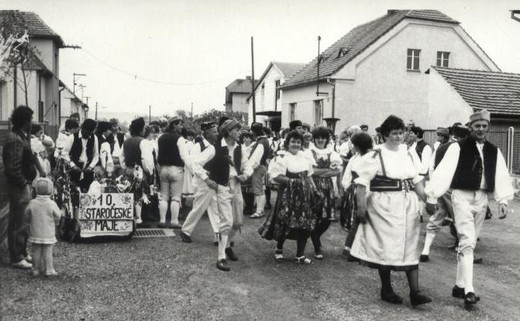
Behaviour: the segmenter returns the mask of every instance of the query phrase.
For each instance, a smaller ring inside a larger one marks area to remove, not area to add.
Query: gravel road
[[[55,250],[55,265],[60,275],[53,279],[31,277],[27,272],[0,265],[0,320],[266,320],[472,320],[518,320],[520,312],[520,218],[514,212],[504,221],[496,219],[486,222],[475,255],[484,257],[484,263],[475,267],[475,287],[482,300],[471,310],[465,310],[462,300],[450,297],[456,270],[456,254],[446,248],[453,242],[447,228],[436,238],[430,254],[431,261],[420,265],[420,279],[424,292],[432,296],[434,301],[430,304],[413,309],[409,304],[407,283],[404,273],[393,273],[394,290],[405,298],[404,305],[396,306],[382,302],[379,298],[379,282],[377,271],[346,261],[341,254],[345,234],[336,222],[324,236],[324,259],[309,266],[296,265],[292,260],[295,254],[296,243],[288,241],[285,247],[286,262],[276,263],[273,258],[274,243],[261,239],[256,232],[260,221],[246,218],[246,224],[237,239],[235,251],[239,258],[239,262],[231,262],[231,272],[225,273],[216,269],[216,248],[213,244],[208,220],[204,219],[194,233],[192,244],[182,243],[179,237],[139,239],[121,242],[79,244],[59,243]],[[520,213],[520,202],[514,201],[512,206],[516,213]],[[307,254],[312,256],[312,247],[309,243]]]

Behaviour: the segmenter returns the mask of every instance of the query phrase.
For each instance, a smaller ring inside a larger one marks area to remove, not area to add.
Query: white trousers
[[[219,218],[217,214],[217,203],[216,192],[208,187],[208,186],[205,182],[195,175],[193,179],[194,197],[193,206],[182,227],[182,231],[188,235],[191,235],[206,210],[214,233],[219,233]]]

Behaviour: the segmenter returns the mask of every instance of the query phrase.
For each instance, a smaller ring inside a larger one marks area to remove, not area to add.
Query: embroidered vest
[[[459,159],[451,185],[451,189],[475,190],[479,190],[481,183],[483,170],[485,177],[487,186],[486,191],[493,192],[495,187],[495,179],[497,155],[497,148],[489,142],[485,141],[483,148],[483,163],[481,158],[474,139],[470,136],[458,142],[460,149]]]

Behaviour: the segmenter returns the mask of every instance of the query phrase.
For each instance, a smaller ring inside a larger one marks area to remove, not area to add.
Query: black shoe
[[[382,290],[381,293],[381,299],[386,302],[393,304],[401,304],[403,303],[403,299],[392,290],[391,292],[385,293]]]
[[[234,253],[231,247],[229,247],[225,249],[225,252],[227,256],[230,259],[228,260],[234,261],[238,261],[238,258]]]
[[[468,292],[464,297],[464,304],[467,305],[471,305],[476,304],[479,300],[480,302],[480,298],[473,293],[475,292]]]
[[[191,237],[182,231],[179,234],[182,240],[182,242],[187,243],[192,243],[192,241]]]
[[[432,300],[430,297],[420,294],[420,291],[417,291],[410,295],[410,301],[412,306],[414,307],[419,305],[426,304],[432,302]]]
[[[474,259],[473,263],[476,264],[482,264],[483,262],[483,258],[481,257],[479,258],[474,258]]]
[[[219,270],[224,271],[230,271],[230,268],[226,260],[227,259],[222,259],[217,261],[216,266]]]
[[[456,298],[461,298],[462,300],[465,296],[465,293],[464,288],[461,288],[456,285],[455,285],[452,290],[452,296]]]
[[[420,255],[420,262],[428,262],[429,260],[429,255]]]

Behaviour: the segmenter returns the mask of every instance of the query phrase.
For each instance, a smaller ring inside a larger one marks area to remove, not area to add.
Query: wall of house
[[[31,39],[30,42],[36,49],[36,52],[35,52],[47,68],[57,75],[59,75],[58,72],[58,50],[55,45],[53,40],[49,39]]]
[[[249,95],[250,94],[244,93],[233,93],[232,96],[232,111],[247,113],[248,113],[248,108],[249,104],[246,100]]]
[[[427,22],[423,24],[414,21],[405,23],[383,37],[334,75],[336,85],[335,116],[341,119],[335,128],[344,128],[350,125],[368,124],[371,134],[389,114],[394,114],[406,120],[413,119],[417,125],[426,128],[435,128],[455,118],[465,117],[468,111],[463,107],[458,111],[442,106],[439,102],[430,108],[429,103],[434,100],[434,94],[430,95],[429,75],[424,73],[432,66],[436,64],[437,50],[450,52],[449,67],[482,70],[490,70],[489,59],[478,55],[473,45],[468,45],[458,29],[448,24],[439,24]],[[282,122],[283,127],[289,121],[289,103],[297,102],[297,118],[304,120],[312,120],[315,95],[315,84],[308,86],[285,90],[284,95]],[[407,71],[407,49],[420,49],[420,71]],[[325,101],[324,108],[324,118],[331,107]],[[443,89],[437,84],[432,87],[438,90]],[[438,112],[434,108],[441,108],[438,115],[431,117]],[[326,86],[322,86],[319,91],[324,91]],[[434,93],[440,97],[444,93]]]
[[[275,111],[276,87],[275,82],[284,78],[277,68],[271,67],[267,74],[257,88],[255,92],[255,102],[256,112],[265,111]],[[249,99],[248,114],[249,118],[248,119],[252,121],[253,117],[252,106],[253,99]],[[261,116],[257,116],[255,121],[265,123],[269,117]],[[279,105],[277,105],[277,109],[280,110]]]

